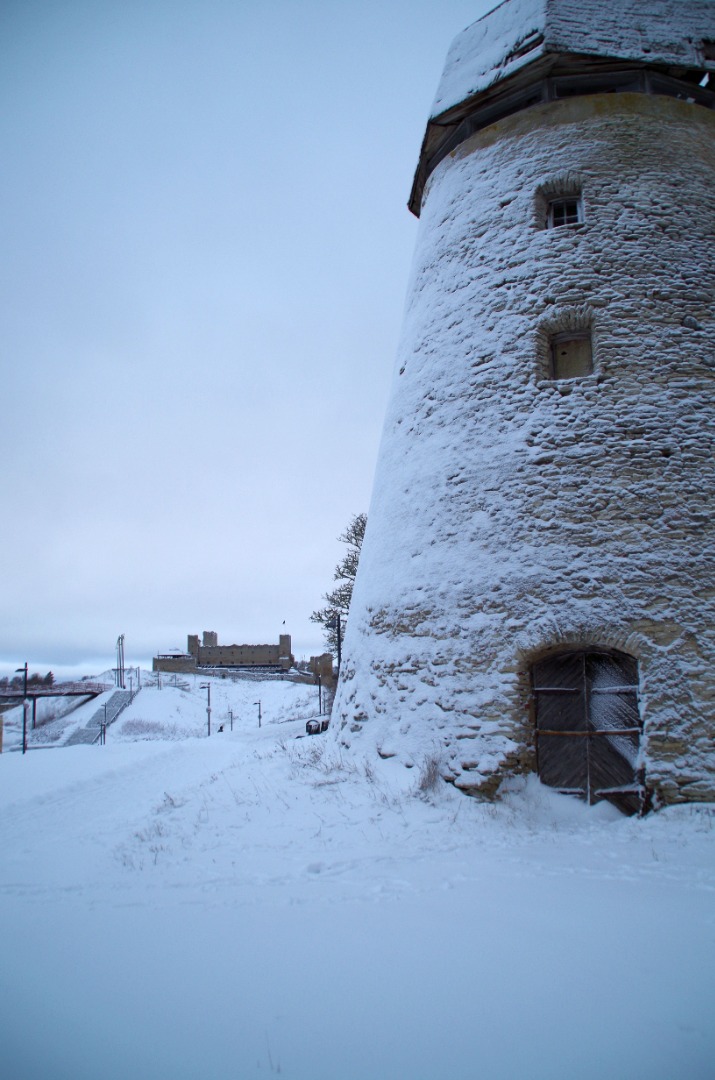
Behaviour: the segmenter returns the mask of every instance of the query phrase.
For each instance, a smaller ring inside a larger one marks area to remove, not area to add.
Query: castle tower
[[[507,0],[458,36],[450,51],[425,136],[409,207],[421,218],[402,335],[346,639],[332,726],[342,744],[415,765],[436,754],[444,777],[469,793],[491,796],[506,776],[537,770],[544,783],[591,799],[608,798],[625,810],[693,799],[715,799],[714,533],[712,519],[715,352],[715,4],[701,0]]]

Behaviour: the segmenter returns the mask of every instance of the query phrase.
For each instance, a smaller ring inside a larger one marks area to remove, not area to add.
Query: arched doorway
[[[638,758],[642,728],[638,707],[638,670],[636,660],[624,653],[594,650],[571,650],[549,655],[533,664],[532,677],[536,730],[537,768],[541,781],[563,792],[579,795],[591,804],[605,798],[627,814],[643,810],[645,792]]]

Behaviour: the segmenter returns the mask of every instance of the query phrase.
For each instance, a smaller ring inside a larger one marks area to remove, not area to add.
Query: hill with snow
[[[179,677],[177,685],[145,686],[109,730],[106,745],[60,746],[98,702],[40,726],[62,732],[49,749],[13,752],[18,733],[11,718],[0,766],[0,914],[4,934],[0,969],[3,1075],[16,1080],[218,1080],[279,1075],[290,1080],[508,1080],[705,1079],[713,1076],[715,979],[715,813],[707,806],[674,807],[641,820],[624,818],[605,803],[590,809],[529,779],[512,783],[497,804],[478,803],[437,780],[428,758],[410,769],[395,761],[342,757],[332,738],[304,736],[306,719],[317,711],[317,690],[282,680],[212,680],[212,723],[225,725],[207,738],[205,680]]]

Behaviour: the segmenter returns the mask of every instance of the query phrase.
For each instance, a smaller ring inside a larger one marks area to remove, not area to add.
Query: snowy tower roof
[[[452,43],[430,115],[409,203],[410,209],[419,216],[422,194],[427,178],[442,158],[472,133],[511,112],[558,97],[575,93],[573,87],[548,85],[552,79],[612,73],[616,62],[621,73],[626,65],[633,74],[647,71],[693,84],[695,95],[705,73],[712,72],[715,81],[715,3],[708,0],[591,0],[507,0],[460,33]]]

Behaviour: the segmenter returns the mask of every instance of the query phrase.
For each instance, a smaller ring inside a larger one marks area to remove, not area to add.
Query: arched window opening
[[[536,730],[537,769],[542,782],[562,792],[577,795],[592,804],[605,798],[627,814],[639,813],[644,809],[645,792],[642,773],[638,763],[642,726],[638,706],[638,672],[636,659],[621,653],[594,651],[569,651],[551,655],[533,664],[532,677]]]

